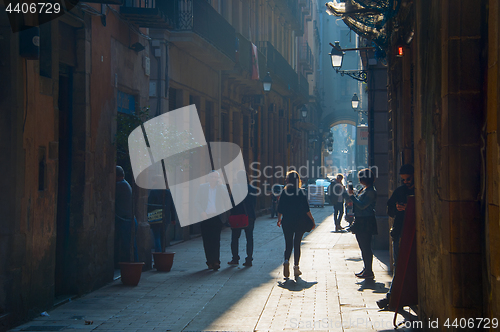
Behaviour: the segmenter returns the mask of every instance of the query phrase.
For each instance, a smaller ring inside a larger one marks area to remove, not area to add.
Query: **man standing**
[[[413,166],[409,164],[406,164],[400,167],[399,174],[403,185],[399,186],[392,194],[387,203],[387,213],[389,216],[394,218],[394,222],[390,232],[392,239],[394,268],[396,264],[399,252],[399,245],[403,227],[408,196],[414,195],[414,170]],[[389,304],[392,288],[392,283],[386,297],[376,302],[380,309],[387,309]]]
[[[335,232],[339,232],[343,230],[343,227],[341,227],[341,223],[344,212],[344,199],[343,195],[345,188],[342,183],[343,175],[339,173],[336,177],[336,179],[332,181],[327,190],[329,194],[330,202],[332,204],[334,212],[333,217],[335,225]]]
[[[414,195],[414,170],[413,166],[409,164],[406,164],[400,167],[399,174],[403,185],[399,186],[393,193],[387,203],[387,214],[394,219],[393,226],[390,233],[392,238],[394,265],[395,265],[398,257],[399,249],[399,243],[403,227],[407,198],[410,195]]]
[[[125,175],[122,167],[116,165],[116,179],[115,202],[115,252],[114,256],[115,260],[115,268],[119,268],[118,263],[121,262],[131,262],[131,251],[132,229],[134,221],[132,188],[124,178]]]
[[[236,175],[236,180],[234,186],[238,191],[245,192],[241,187],[247,186],[248,193],[244,200],[232,209],[231,213],[236,215],[239,214],[247,214],[249,223],[248,226],[244,228],[232,228],[231,244],[232,260],[227,263],[230,265],[238,265],[240,257],[238,253],[239,245],[239,239],[241,235],[242,229],[244,229],[246,238],[246,250],[247,256],[242,266],[251,267],[253,259],[253,232],[256,218],[255,211],[257,189],[248,183],[245,170],[240,170]]]
[[[151,190],[148,197],[148,213],[158,209],[162,209],[162,222],[154,223],[150,223],[150,227],[153,233],[154,239],[155,252],[164,252],[167,241],[165,232],[169,224],[175,224],[175,221],[178,219],[176,214],[175,207],[170,189],[159,189],[165,187],[165,181],[163,175],[158,175],[153,178],[153,187],[156,188]]]
[[[226,187],[220,184],[220,177],[218,171],[212,171],[208,176],[208,183],[201,184],[196,196],[196,208],[202,219],[201,226],[201,232],[206,259],[206,263],[209,269],[218,270],[220,267],[220,238],[223,222],[221,212],[228,211],[225,207],[224,193],[228,196]]]

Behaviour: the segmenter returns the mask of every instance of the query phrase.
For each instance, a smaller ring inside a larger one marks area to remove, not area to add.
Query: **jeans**
[[[334,216],[333,214],[335,225],[338,227],[340,227],[342,218],[344,214],[344,204],[342,203],[337,203],[333,205],[334,212]]]
[[[155,252],[162,252],[162,231],[163,229],[162,224],[153,224],[155,225],[150,225],[153,233],[154,242]]]
[[[362,258],[364,263],[364,271],[368,274],[373,273],[372,268],[373,256],[372,247],[371,249],[372,234],[368,233],[359,233],[355,235],[362,254]]]
[[[283,227],[283,231],[285,239],[285,245],[284,260],[289,261],[292,251],[292,247],[294,252],[294,262],[297,267],[299,264],[301,251],[300,250],[301,241],[304,233],[303,231],[297,231]]]
[[[135,229],[133,241],[134,256],[134,260],[135,262],[139,262],[138,253],[137,239],[138,223],[136,218],[134,216],[134,221]]]
[[[238,228],[232,229],[231,243],[232,261],[239,261],[240,257],[238,253],[239,249],[239,239],[241,235],[241,231],[244,230],[246,238],[246,255],[247,253],[246,261],[250,263],[253,259],[253,233],[255,221],[250,219],[248,227],[242,228]]]
[[[115,238],[114,244],[115,252],[114,256],[115,264],[122,262],[131,262],[131,254],[132,232],[132,222],[116,217],[115,220]]]
[[[221,219],[217,216],[210,218],[205,220],[201,222],[201,232],[207,265],[220,264],[220,237],[222,228],[222,224]]]
[[[278,215],[277,209],[278,201],[274,198],[272,198],[271,213],[271,218],[273,218],[273,217]]]
[[[396,267],[397,261],[399,254],[400,238],[398,237],[392,239],[393,252],[393,256],[394,268]]]

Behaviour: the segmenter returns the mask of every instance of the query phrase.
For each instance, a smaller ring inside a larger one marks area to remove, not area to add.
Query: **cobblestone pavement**
[[[225,263],[231,259],[230,246],[230,229],[223,229],[221,244],[221,269],[217,271],[207,270],[200,237],[167,248],[175,253],[174,264],[171,272],[144,271],[139,284],[136,288],[125,286],[118,280],[96,291],[58,307],[49,312],[49,317],[40,317],[10,331],[57,331],[58,327],[62,331],[284,331],[393,331],[393,312],[379,312],[375,301],[383,297],[390,285],[391,277],[388,271],[388,251],[375,251],[374,265],[375,281],[365,281],[355,278],[354,273],[362,269],[361,255],[354,236],[350,233],[335,233],[330,206],[311,209],[319,226],[304,237],[300,266],[303,273],[300,279],[284,281],[282,267],[284,241],[281,229],[276,226],[276,220],[266,216],[257,219],[254,233],[255,241],[254,263],[252,267],[230,266]],[[245,257],[245,238],[243,233],[240,239],[240,256]],[[86,321],[92,321],[92,325],[86,325]],[[398,322],[403,320],[399,315]]]

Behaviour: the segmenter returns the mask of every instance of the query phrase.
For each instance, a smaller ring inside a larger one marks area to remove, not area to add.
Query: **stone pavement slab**
[[[284,241],[281,229],[276,226],[276,218],[261,217],[257,219],[254,234],[254,263],[253,267],[229,266],[225,263],[231,259],[230,246],[231,233],[229,229],[223,230],[221,241],[221,269],[217,271],[206,270],[201,237],[167,248],[176,253],[172,270],[168,272],[144,271],[137,287],[124,286],[119,279],[100,289],[52,310],[49,317],[40,317],[10,331],[28,331],[59,326],[64,331],[299,331],[392,331],[393,312],[379,312],[375,301],[383,297],[390,286],[391,277],[388,271],[388,252],[376,251],[374,259],[375,280],[360,280],[353,275],[362,269],[362,260],[354,235],[347,233],[333,233],[332,207],[311,209],[319,225],[313,232],[307,233],[303,240],[300,266],[303,274],[297,281],[283,279],[282,270]],[[240,237],[240,256],[245,257],[245,235]],[[92,325],[85,325],[85,321],[92,321]]]

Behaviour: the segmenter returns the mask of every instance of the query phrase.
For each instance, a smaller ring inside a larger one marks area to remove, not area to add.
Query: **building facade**
[[[3,78],[0,84],[0,108],[5,120],[0,123],[4,155],[1,204],[4,214],[0,221],[2,254],[0,258],[0,321],[3,328],[52,307],[56,302],[92,291],[113,279],[115,170],[116,163],[125,167],[127,180],[133,185],[135,214],[138,221],[137,239],[140,259],[150,265],[151,237],[146,218],[147,191],[135,186],[127,154],[126,133],[147,119],[190,104],[196,105],[207,141],[230,141],[241,147],[250,180],[264,191],[266,184],[282,183],[284,179],[271,172],[270,176],[258,175],[267,167],[274,169],[306,165],[310,157],[309,133],[317,128],[321,112],[317,96],[314,58],[320,41],[316,29],[317,5],[309,0],[294,1],[288,0],[217,1],[187,0],[160,2],[133,0],[95,0],[80,3],[68,13],[35,28],[25,29],[39,35],[38,53],[26,55],[18,50],[31,41],[24,32],[13,32],[9,19],[0,4],[0,69]],[[188,239],[197,227],[181,229],[172,225],[168,231],[172,239]],[[267,213],[271,203],[269,196],[261,195],[258,202],[259,213]],[[272,91],[264,92],[262,83],[268,72],[272,79]]]

